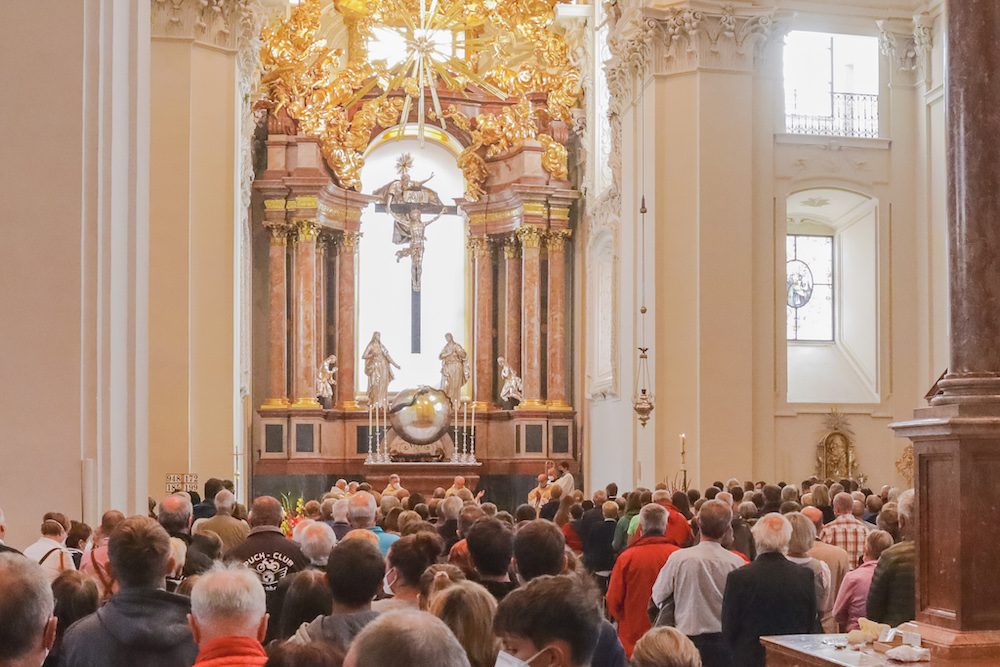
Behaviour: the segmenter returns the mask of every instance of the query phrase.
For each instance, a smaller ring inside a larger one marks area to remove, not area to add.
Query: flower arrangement
[[[304,498],[300,496],[296,499],[292,498],[291,494],[281,494],[281,505],[283,509],[283,519],[280,527],[282,532],[290,539],[294,529],[301,521],[303,517]]]

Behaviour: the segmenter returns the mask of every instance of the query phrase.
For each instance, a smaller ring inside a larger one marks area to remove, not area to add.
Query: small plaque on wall
[[[166,492],[168,495],[173,493],[178,490],[183,490],[183,475],[179,473],[166,475]]]

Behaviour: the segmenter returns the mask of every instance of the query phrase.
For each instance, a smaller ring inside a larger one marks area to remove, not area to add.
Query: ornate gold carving
[[[296,210],[296,200],[293,198],[286,200],[285,209],[289,211],[293,211]]]
[[[295,208],[300,209],[317,208],[318,202],[317,197],[313,196],[297,196],[295,199]]]
[[[356,46],[378,26],[399,32],[405,39],[411,57],[396,64],[369,61],[364,49],[354,47],[345,66],[342,51],[328,48],[320,25],[324,8],[319,0],[304,0],[293,9],[288,19],[264,30],[262,57],[264,99],[258,107],[287,111],[304,132],[319,139],[325,157],[342,187],[358,189],[363,155],[375,126],[388,127],[409,121],[412,106],[421,127],[425,116],[442,124],[448,119],[472,135],[472,142],[457,159],[466,179],[466,198],[476,200],[488,175],[484,159],[519,147],[525,139],[537,137],[540,116],[569,123],[581,89],[579,71],[572,62],[564,37],[552,30],[556,0],[475,3],[464,0],[440,0],[428,5],[407,0],[341,0],[336,6],[347,15]],[[474,122],[451,107],[443,111],[437,91],[442,86],[464,93],[472,86],[504,101],[515,96],[520,101],[496,114],[479,114]],[[419,15],[421,28],[449,30],[457,36],[459,56],[445,55],[419,37],[414,17]],[[528,100],[546,95],[546,102],[535,105]]]
[[[304,219],[296,221],[298,233],[298,242],[316,242],[321,228],[318,222],[313,219]]]
[[[282,246],[287,245],[289,233],[291,228],[288,224],[281,222],[266,221],[263,225],[271,231],[271,245]]]
[[[906,481],[908,485],[913,485],[915,463],[914,452],[914,448],[912,443],[908,443],[904,448],[903,452],[895,464],[896,468],[899,473]]]
[[[345,231],[342,234],[339,245],[344,252],[355,253],[357,250],[360,239],[363,235],[362,232]]]
[[[286,398],[268,398],[261,407],[261,409],[284,409],[290,407],[290,401]]]
[[[542,145],[544,151],[542,155],[542,165],[546,172],[557,178],[564,179],[568,177],[567,160],[568,154],[565,146],[557,142],[550,136],[546,134],[539,134],[538,139]]]
[[[569,216],[570,209],[567,207],[550,207],[550,219],[568,220]]]
[[[514,260],[519,258],[521,249],[519,240],[516,236],[506,238],[503,243],[503,249],[505,260]]]
[[[284,199],[274,199],[272,200],[265,200],[264,202],[266,210],[284,210],[286,203]]]
[[[824,417],[824,425],[826,430],[817,446],[819,453],[817,460],[818,470],[818,476],[824,478],[841,479],[845,478],[854,479],[862,483],[865,477],[859,473],[854,442],[854,434],[848,416],[834,409]]]
[[[361,218],[361,208],[344,205],[338,205],[332,206],[326,203],[320,202],[318,208],[321,215],[329,221],[334,222],[358,222]]]
[[[534,226],[522,226],[517,229],[516,234],[520,240],[523,248],[539,248],[544,231]]]
[[[467,240],[467,246],[472,255],[475,259],[486,257],[489,253],[490,239],[488,236],[469,236]]]
[[[526,214],[530,214],[542,216],[546,216],[546,206],[544,202],[524,202],[522,206],[523,209]]]
[[[558,230],[549,230],[545,235],[547,249],[551,252],[563,252],[565,241],[572,235],[572,231],[568,229],[560,229]]]

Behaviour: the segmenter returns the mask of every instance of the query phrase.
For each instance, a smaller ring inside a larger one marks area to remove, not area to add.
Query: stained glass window
[[[805,341],[834,342],[834,252],[833,238],[829,236],[797,235],[789,234],[786,239],[787,338],[791,341]]]

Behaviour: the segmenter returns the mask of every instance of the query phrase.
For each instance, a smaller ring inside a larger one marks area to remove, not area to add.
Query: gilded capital
[[[244,0],[161,0],[150,3],[150,25],[152,38],[184,38],[234,51],[238,48],[239,35],[241,23],[250,10]]]
[[[363,234],[359,232],[346,231],[342,233],[340,245],[344,252],[353,253],[357,251],[358,244]]]
[[[545,235],[547,249],[551,252],[562,252],[564,248],[564,242],[571,236],[572,231],[568,229],[559,229],[557,230],[550,230]]]
[[[533,248],[539,248],[544,231],[534,226],[523,226],[518,228],[516,233],[524,249]]]
[[[520,243],[517,237],[508,237],[503,244],[503,249],[505,260],[511,260],[518,259],[520,255]]]
[[[286,203],[284,199],[269,199],[264,201],[266,211],[267,210],[284,210]]]
[[[481,258],[487,256],[489,252],[489,248],[490,240],[488,236],[470,236],[467,241],[467,245],[471,253],[474,258]]]
[[[271,234],[270,245],[283,246],[287,245],[290,228],[286,223],[269,221],[264,223],[264,226],[270,230]]]
[[[321,228],[318,222],[314,219],[303,219],[295,222],[298,230],[298,242],[316,242]]]

